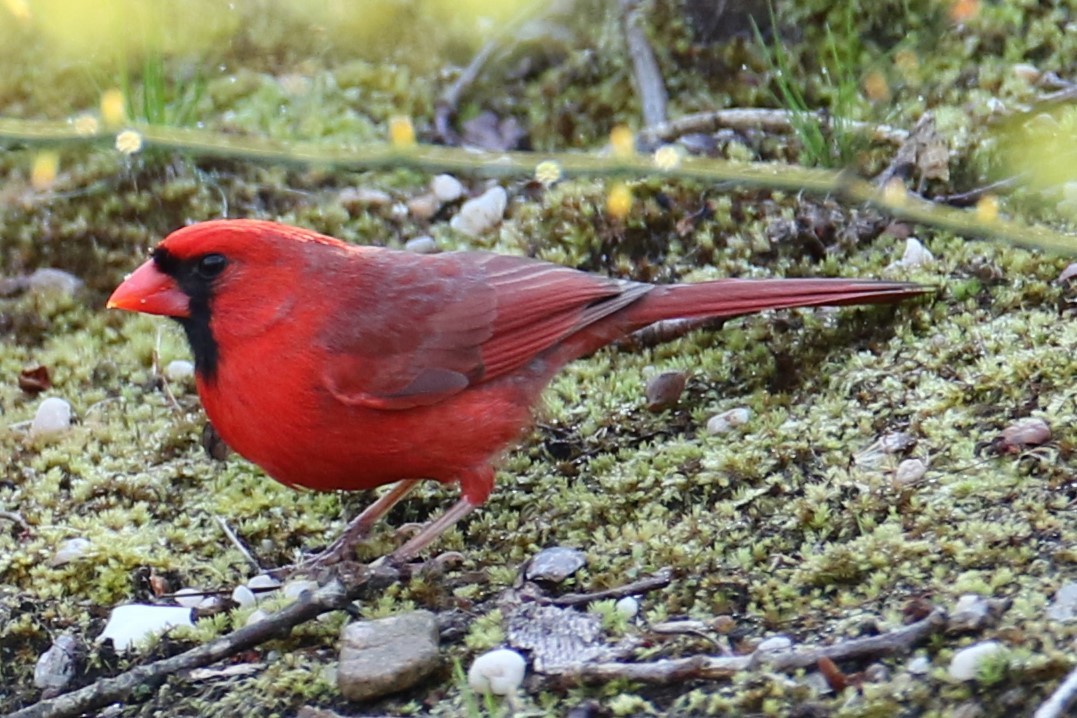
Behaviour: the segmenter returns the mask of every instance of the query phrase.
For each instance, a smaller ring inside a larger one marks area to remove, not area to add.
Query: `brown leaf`
[[[20,372],[18,379],[19,388],[26,393],[34,395],[47,390],[51,387],[51,381],[48,369],[44,365],[39,365],[34,367],[25,369]]]

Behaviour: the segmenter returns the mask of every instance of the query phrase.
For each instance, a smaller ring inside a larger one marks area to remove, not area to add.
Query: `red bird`
[[[197,389],[210,421],[227,444],[283,484],[321,490],[360,490],[400,482],[351,523],[343,536],[319,558],[324,563],[340,560],[373,523],[423,478],[460,483],[462,498],[393,554],[399,560],[410,558],[489,497],[494,481],[493,459],[529,425],[531,409],[550,380],[564,365],[638,329],[663,319],[731,317],[776,308],[896,302],[931,290],[911,283],[837,279],[724,279],[693,284],[655,285],[607,278],[532,259],[477,252],[422,254],[348,244],[308,230],[265,221],[219,220],[196,224],[171,233],[113,293],[107,307],[174,317],[185,330],[195,358]]]

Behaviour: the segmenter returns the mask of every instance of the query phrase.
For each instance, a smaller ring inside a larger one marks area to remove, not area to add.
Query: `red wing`
[[[581,328],[633,302],[651,287],[598,277],[564,267],[528,259],[488,254],[417,255],[382,250],[376,254],[365,254],[351,272],[345,270],[335,284],[357,295],[345,304],[356,308],[353,321],[330,318],[322,335],[329,357],[323,382],[337,400],[382,409],[399,409],[436,403],[469,387],[514,371]]]

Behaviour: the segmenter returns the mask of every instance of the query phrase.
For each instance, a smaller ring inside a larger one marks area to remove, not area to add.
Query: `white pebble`
[[[472,690],[482,693],[491,693],[504,696],[513,693],[522,683],[526,668],[526,660],[518,653],[509,649],[495,649],[477,657],[468,671],[468,684]]]
[[[433,217],[440,207],[437,198],[432,194],[428,193],[414,197],[407,201],[407,205],[408,213],[414,218],[421,221],[426,221]]]
[[[788,651],[793,647],[793,640],[783,635],[776,635],[767,638],[760,642],[756,648],[756,653],[780,653]]]
[[[235,587],[231,595],[231,599],[241,607],[246,607],[254,605],[257,600],[256,595],[246,586],[240,586]]]
[[[747,423],[752,418],[752,413],[750,409],[745,407],[738,407],[721,413],[711,417],[708,421],[706,427],[707,432],[713,435],[718,435],[730,432],[732,430]]]
[[[71,427],[72,407],[66,400],[56,397],[49,397],[42,401],[36,412],[30,428],[30,437],[35,438],[53,438],[67,431]]]
[[[1014,75],[1028,83],[1032,84],[1039,80],[1042,73],[1037,67],[1029,63],[1016,63],[1012,68]]]
[[[496,185],[481,195],[465,202],[450,222],[450,226],[455,230],[470,236],[480,235],[494,226],[503,218],[507,205],[507,194],[504,188]]]
[[[436,253],[438,249],[436,242],[433,237],[427,235],[423,235],[409,240],[404,244],[404,250],[420,254],[427,254]]]
[[[925,474],[927,470],[927,466],[925,462],[920,459],[914,458],[902,460],[896,469],[893,481],[895,486],[899,488],[903,488],[916,484]]]
[[[318,588],[318,582],[311,580],[303,579],[301,580],[295,580],[287,582],[283,587],[282,592],[285,597],[289,599],[298,599],[303,592],[315,592]]]
[[[434,195],[442,204],[455,201],[464,195],[465,189],[461,182],[451,175],[445,174],[438,174],[431,181],[430,187],[431,191]]]
[[[969,681],[975,679],[982,664],[987,660],[1004,651],[1004,646],[997,641],[992,640],[971,645],[958,651],[953,655],[949,668],[950,677],[959,681]]]
[[[162,633],[176,626],[192,626],[191,609],[177,606],[163,606],[131,604],[116,607],[111,613],[103,631],[97,640],[100,642],[111,638],[117,651],[124,651],[156,634]]]
[[[274,589],[280,587],[281,582],[267,574],[259,574],[249,580],[246,585],[250,589],[256,592],[260,589]]]
[[[268,618],[269,614],[262,609],[257,609],[249,615],[245,623],[246,626],[252,625]]]
[[[68,296],[74,295],[82,286],[82,281],[73,275],[65,271],[51,268],[44,268],[34,271],[27,279],[29,288],[32,292],[42,294],[54,294]]]
[[[193,377],[195,368],[191,361],[178,359],[172,361],[167,364],[164,370],[164,374],[167,379],[172,382],[179,382],[186,381]]]
[[[1047,619],[1054,621],[1071,621],[1077,618],[1077,582],[1070,581],[1062,585],[1057,592],[1051,604],[1046,611]]]
[[[900,261],[900,265],[906,268],[914,268],[931,264],[934,260],[933,254],[915,237],[908,237],[903,255]]]
[[[199,606],[204,600],[204,593],[198,589],[192,588],[182,588],[175,592],[174,597],[175,602],[180,606],[187,608],[194,608]]]
[[[52,567],[58,567],[82,558],[88,552],[91,547],[91,541],[85,538],[78,537],[64,541],[50,560],[49,565]]]
[[[628,620],[635,618],[639,611],[639,601],[633,597],[629,596],[620,599],[616,602],[615,607],[616,612]]]
[[[925,656],[918,656],[907,662],[906,669],[910,674],[917,675],[925,675],[931,671],[931,662],[929,658]]]

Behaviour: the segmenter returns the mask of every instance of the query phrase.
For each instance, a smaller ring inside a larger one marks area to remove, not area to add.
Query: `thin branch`
[[[481,152],[431,145],[403,148],[382,144],[350,148],[331,143],[287,142],[266,138],[228,135],[195,129],[139,126],[143,147],[206,156],[221,156],[247,161],[306,166],[314,164],[328,168],[401,169],[441,172],[465,172],[488,177],[533,177],[538,164],[548,162],[558,166],[562,177],[586,175],[592,177],[652,176],[660,174],[669,178],[714,183],[730,182],[742,186],[837,196],[850,203],[867,203],[895,217],[968,236],[1000,238],[1013,245],[1066,254],[1077,254],[1077,238],[1040,225],[1032,225],[931,203],[909,194],[888,193],[846,173],[774,163],[746,163],[709,158],[685,157],[674,167],[659,168],[652,156],[611,157],[580,153]],[[0,118],[0,143],[99,145],[115,140],[112,134],[79,135],[68,123]]]
[[[671,121],[653,124],[639,132],[640,141],[646,144],[654,144],[660,142],[671,142],[687,134],[714,131],[725,127],[739,131],[752,130],[787,133],[794,131],[794,111],[783,109],[753,108],[728,108],[719,110],[686,115]],[[844,129],[868,135],[871,140],[896,145],[902,144],[908,138],[909,132],[899,128],[837,118],[821,113],[815,113],[825,126],[832,129],[836,121],[840,121]]]
[[[699,655],[676,659],[666,659],[645,663],[609,662],[568,666],[551,675],[570,682],[598,683],[621,679],[660,685],[667,685],[690,680],[711,680],[729,677],[739,672],[764,667],[768,670],[787,671],[816,665],[822,657],[837,661],[870,658],[907,653],[911,648],[943,630],[945,623],[945,613],[937,609],[922,620],[882,635],[847,640],[829,646],[805,647],[780,653],[758,652],[743,656],[719,657]]]
[[[561,606],[574,606],[612,598],[620,598],[644,593],[666,587],[670,584],[673,574],[671,569],[665,567],[651,576],[629,584],[589,593],[573,593],[551,598],[541,599],[541,602]]]
[[[246,559],[256,571],[262,572],[263,570],[257,561],[238,537],[231,529],[223,518],[216,514],[214,517],[219,526],[227,537]]]
[[[323,614],[344,608],[353,600],[383,588],[399,579],[395,571],[384,570],[376,572],[368,570],[346,589],[340,582],[335,580],[311,593],[302,595],[299,599],[262,620],[175,656],[137,667],[119,675],[100,680],[88,686],[48,700],[44,700],[8,715],[7,718],[71,718],[100,709],[115,702],[127,700],[133,693],[158,688],[170,676],[178,672],[208,665],[257,646],[270,640],[288,635],[292,629]]]
[[[629,55],[633,68],[633,80],[640,103],[642,118],[646,127],[666,122],[668,95],[665,84],[653,50],[641,24],[641,12],[639,8],[639,0],[621,0],[622,24]]]
[[[19,526],[24,531],[28,532],[31,530],[29,525],[23,517],[17,512],[2,510],[0,513],[0,520],[7,520],[12,522]]]

